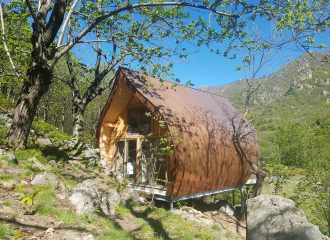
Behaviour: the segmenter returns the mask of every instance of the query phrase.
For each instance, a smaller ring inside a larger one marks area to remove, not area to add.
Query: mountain
[[[321,103],[330,101],[330,63],[320,62],[312,58],[307,52],[275,72],[267,76],[253,80],[261,82],[261,86],[250,101],[250,107],[251,111],[258,111],[262,110],[262,115],[256,118],[253,123],[258,133],[260,145],[260,157],[267,158],[271,153],[271,144],[274,133],[281,119],[288,118],[292,121],[308,124],[315,124],[319,114],[318,110]],[[231,102],[241,113],[244,112],[244,107],[247,85],[245,79],[239,79],[237,81],[215,87],[204,85],[199,89],[227,97]],[[330,56],[330,51],[315,52],[315,58],[320,59],[326,56]]]

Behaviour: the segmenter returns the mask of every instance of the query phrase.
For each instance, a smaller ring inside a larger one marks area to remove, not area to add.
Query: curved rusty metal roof
[[[153,112],[157,115],[172,122],[168,125],[168,130],[178,132],[173,136],[185,140],[176,146],[171,155],[168,162],[168,181],[175,184],[167,184],[168,191],[172,197],[177,197],[207,191],[236,186],[244,185],[251,175],[249,164],[242,156],[235,142],[234,134],[239,122],[242,117],[239,113],[232,105],[227,98],[183,85],[179,84],[172,89],[174,82],[164,80],[162,83],[158,78],[144,75],[136,71],[124,68],[118,70],[117,81],[124,81],[128,87],[132,90],[133,94]],[[243,137],[243,141],[254,162],[257,163],[259,147],[257,135],[252,125],[250,123],[245,129]],[[111,95],[100,117],[97,133],[97,142],[99,135],[100,127],[102,123],[102,119],[108,110],[111,103]],[[153,85],[145,89],[146,83]]]

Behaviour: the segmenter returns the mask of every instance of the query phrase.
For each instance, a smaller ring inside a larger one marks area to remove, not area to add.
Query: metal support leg
[[[241,193],[241,216],[245,215],[244,214],[244,189],[242,188],[240,189]]]
[[[233,205],[231,206],[235,206],[235,190],[231,191],[233,192]]]
[[[174,202],[170,201],[170,212],[175,212],[173,208],[173,203]]]

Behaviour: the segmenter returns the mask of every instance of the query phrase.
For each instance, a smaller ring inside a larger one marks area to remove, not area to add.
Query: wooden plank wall
[[[146,136],[139,136],[135,135],[133,136],[127,135],[127,108],[134,107],[143,106],[143,104],[136,99],[130,89],[123,82],[119,82],[118,89],[114,96],[111,104],[106,115],[103,120],[100,135],[100,145],[101,153],[102,157],[106,159],[113,164],[114,157],[115,151],[115,141],[119,139],[137,139],[138,158],[137,165],[140,157],[140,151],[139,153],[140,145],[139,138],[146,138]],[[151,132],[155,134],[148,138],[159,137],[165,133],[165,129],[160,127],[158,120],[154,119],[153,118],[151,126]]]

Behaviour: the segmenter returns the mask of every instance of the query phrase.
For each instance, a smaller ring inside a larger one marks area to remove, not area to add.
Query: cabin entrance
[[[115,171],[119,171],[122,172],[123,176],[129,180],[135,183],[153,186],[152,185],[155,183],[155,185],[164,186],[166,185],[166,156],[162,156],[156,149],[160,147],[158,139],[151,139],[141,138],[139,139],[121,139],[116,141],[116,148],[114,157]]]
[[[136,164],[137,156],[137,139],[125,139],[121,140],[117,140],[116,143],[116,149],[114,158],[115,166],[115,171],[119,171],[122,172],[124,177],[130,180],[135,182],[136,178],[136,170],[137,162]]]

